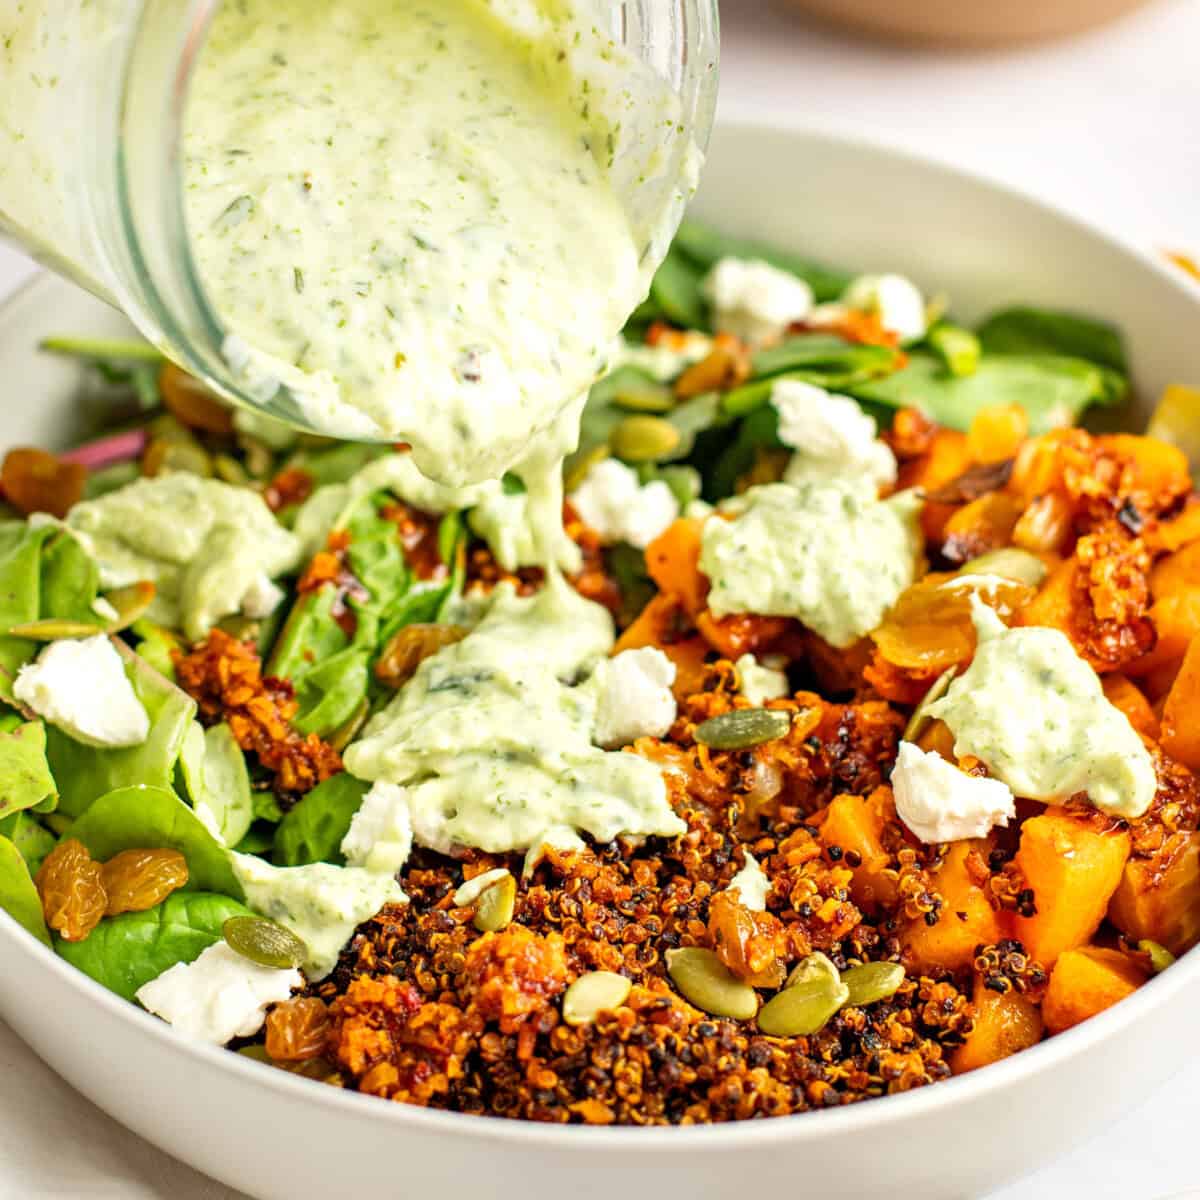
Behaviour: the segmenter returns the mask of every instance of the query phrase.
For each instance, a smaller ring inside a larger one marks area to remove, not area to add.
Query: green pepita
[[[633,463],[655,461],[665,458],[678,448],[682,436],[675,426],[659,417],[647,415],[635,415],[626,418],[617,425],[611,436],[612,451],[621,459]]]
[[[122,631],[130,627],[145,614],[153,602],[156,594],[156,587],[152,582],[144,581],[120,588],[105,594],[104,598],[116,612],[116,616],[109,622],[108,631],[114,633]]]
[[[995,575],[1032,587],[1039,587],[1048,573],[1048,569],[1043,561],[1030,552],[1017,547],[1007,547],[988,552],[967,562],[955,573],[959,576],[976,575]]]
[[[219,454],[214,457],[213,464],[216,475],[223,481],[235,485],[244,486],[249,482],[250,476],[241,463],[235,458],[226,454]]]
[[[1164,971],[1176,962],[1176,956],[1160,943],[1144,938],[1137,943],[1138,949],[1147,954],[1150,960],[1151,969],[1155,975]]]
[[[788,711],[775,709],[747,708],[733,710],[708,719],[695,728],[694,737],[697,742],[718,750],[733,750],[753,747],[785,736],[791,727],[792,717]]]
[[[100,627],[83,622],[54,619],[46,619],[13,626],[8,631],[8,635],[41,642],[48,642],[91,637],[104,632]]]
[[[747,1020],[754,1016],[758,1006],[757,993],[728,970],[713,951],[697,947],[685,947],[666,951],[666,965],[669,976],[681,994],[698,1009],[711,1015]]]
[[[786,988],[770,1000],[758,1014],[758,1025],[761,1031],[769,1036],[786,1037],[810,1036],[820,1031],[846,1002],[848,991],[844,984],[821,973],[804,982]]]
[[[642,385],[621,387],[616,393],[614,398],[617,404],[622,408],[636,412],[658,414],[669,412],[675,406],[675,396],[673,390],[665,386],[648,381]]]
[[[957,671],[957,667],[951,666],[936,679],[911,715],[903,733],[903,741],[916,742],[931,723],[933,718],[929,714],[928,709],[945,694]]]
[[[222,933],[229,946],[242,956],[262,966],[281,969],[298,967],[306,960],[308,952],[305,943],[290,930],[276,922],[257,916],[234,916],[223,923]]]
[[[847,1005],[861,1008],[894,995],[905,981],[905,969],[898,963],[874,962],[852,967],[842,974],[841,981],[848,991]]]
[[[799,962],[789,974],[784,984],[784,989],[809,983],[815,980],[828,979],[836,983],[840,981],[841,977],[837,967],[824,953],[814,952]]]
[[[499,932],[511,923],[514,913],[517,889],[516,880],[511,874],[507,874],[480,894],[473,920],[474,927],[481,932]]]
[[[630,993],[632,985],[629,979],[616,973],[602,970],[582,975],[571,984],[564,995],[562,1005],[562,1015],[565,1023],[572,1026],[579,1026],[590,1024],[600,1012],[614,1010],[624,1003]]]
[[[164,473],[173,472],[191,473],[203,477],[210,477],[213,473],[212,457],[196,442],[168,437],[160,437],[153,440],[142,456],[142,473],[147,476],[157,476]]]
[[[607,443],[601,443],[572,457],[564,478],[564,488],[568,493],[575,490],[584,482],[591,469],[611,456],[611,449]]]

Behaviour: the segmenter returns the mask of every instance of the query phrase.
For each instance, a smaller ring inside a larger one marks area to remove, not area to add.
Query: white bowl
[[[1167,1077],[1191,1042],[1200,994],[1200,957],[1195,952],[1114,1009],[1057,1038],[990,1068],[915,1092],[832,1111],[717,1127],[642,1130],[551,1127],[426,1111],[330,1089],[186,1040],[75,971],[0,913],[0,1013],[56,1071],[120,1122],[198,1169],[258,1197],[439,1195],[447,1198],[553,1200],[572,1195],[620,1196],[622,1200],[725,1200],[744,1191],[763,1197],[812,1194],[831,1200],[887,1195],[937,1200],[976,1196],[1054,1157],[1127,1109]],[[809,133],[757,126],[724,126],[715,135],[698,211],[724,228],[802,250],[834,264],[901,271],[953,297],[955,310],[969,318],[1010,302],[1071,306],[1113,318],[1126,332],[1141,396],[1152,397],[1169,381],[1200,382],[1200,293],[1148,256],[1037,202],[975,177],[896,151]],[[117,316],[58,281],[42,278],[8,304],[0,321],[0,445],[62,442],[79,376],[71,365],[34,354],[36,340],[49,332],[110,333],[126,328]]]

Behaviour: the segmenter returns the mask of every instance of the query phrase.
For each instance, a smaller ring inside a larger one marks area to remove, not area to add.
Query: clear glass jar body
[[[189,79],[219,0],[28,0],[0,20],[0,232],[46,265],[124,310],[143,334],[169,357],[234,400],[291,419],[297,408],[284,394],[265,402],[243,393],[221,354],[226,332],[207,299],[193,261],[182,205],[182,126]],[[717,0],[628,0],[606,7],[614,37],[676,92],[686,138],[676,138],[656,168],[675,185],[696,166],[686,150],[705,148],[715,108],[718,46]]]

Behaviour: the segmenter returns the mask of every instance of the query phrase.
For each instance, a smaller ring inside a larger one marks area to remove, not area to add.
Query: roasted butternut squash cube
[[[896,896],[896,880],[884,874],[889,858],[881,839],[887,821],[895,819],[894,801],[890,787],[880,786],[867,797],[843,793],[830,803],[820,827],[821,840],[828,846],[838,846],[843,852],[843,862],[848,862],[853,873],[851,892],[855,904],[866,912],[893,904]]]
[[[1042,1006],[1042,1016],[1047,1030],[1053,1034],[1060,1033],[1105,1010],[1135,992],[1149,978],[1146,969],[1119,950],[1090,946],[1063,951],[1053,970]]]
[[[1162,749],[1173,758],[1194,770],[1200,769],[1200,636],[1190,642],[1181,667],[1168,692],[1162,714],[1160,741]]]
[[[993,1063],[1036,1044],[1041,1040],[1044,1031],[1043,1020],[1037,1004],[1014,990],[999,994],[984,987],[982,981],[977,980],[974,991],[975,1026],[965,1043],[952,1053],[949,1063],[956,1074],[965,1073]]]
[[[709,582],[699,569],[699,560],[702,547],[703,520],[681,518],[674,522],[645,548],[646,570],[661,592],[677,596],[686,612],[694,618],[704,609],[709,588]]]
[[[1200,942],[1200,833],[1193,833],[1165,866],[1146,860],[1130,860],[1125,867],[1122,880],[1110,902],[1109,919],[1115,927],[1135,941],[1147,939],[1160,943],[1176,956],[1181,955]]]

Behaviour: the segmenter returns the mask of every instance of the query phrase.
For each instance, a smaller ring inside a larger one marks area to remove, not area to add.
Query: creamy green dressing
[[[541,846],[548,833],[583,832],[603,843],[621,834],[674,836],[686,828],[671,808],[662,774],[654,764],[633,754],[603,751],[592,744],[596,700],[583,680],[612,647],[614,630],[607,610],[579,596],[555,575],[531,598],[518,598],[507,584],[497,588],[488,611],[470,636],[423,662],[414,677],[345,752],[346,768],[359,778],[406,786],[416,842],[444,853],[465,845],[496,853]]]
[[[219,619],[238,612],[262,589],[265,581],[295,569],[301,563],[301,542],[279,524],[261,497],[252,490],[182,472],[142,479],[102,497],[74,505],[65,521],[98,563],[102,587],[113,589],[149,579],[158,589],[148,615],[153,621],[183,630],[190,640],[201,640]]]
[[[977,757],[1018,796],[1050,802],[1085,791],[1094,807],[1124,818],[1137,818],[1149,808],[1158,786],[1151,756],[1125,716],[1104,695],[1100,679],[1059,630],[1035,627],[1006,628],[998,616],[976,598],[972,604],[978,646],[972,664],[927,711],[945,722],[955,736],[955,755]]]
[[[223,5],[214,19],[192,83],[185,124],[185,203],[197,268],[216,310],[232,332],[226,355],[265,396],[282,380],[297,396],[308,420],[336,434],[408,440],[425,474],[456,484],[496,477],[527,459],[532,436],[549,428],[598,373],[618,330],[643,294],[682,196],[663,197],[657,220],[643,220],[624,204],[617,157],[630,145],[622,124],[643,100],[646,75],[604,32],[605,11],[589,2],[488,0],[241,0]],[[656,97],[664,118],[672,114],[664,87]]]
[[[704,523],[700,568],[712,583],[708,604],[716,617],[739,613],[795,617],[835,647],[846,647],[875,628],[901,592],[915,580],[921,541],[917,518],[922,501],[910,491],[879,502],[870,481],[852,479],[825,483],[769,484],[753,488],[719,506],[719,514]]]

